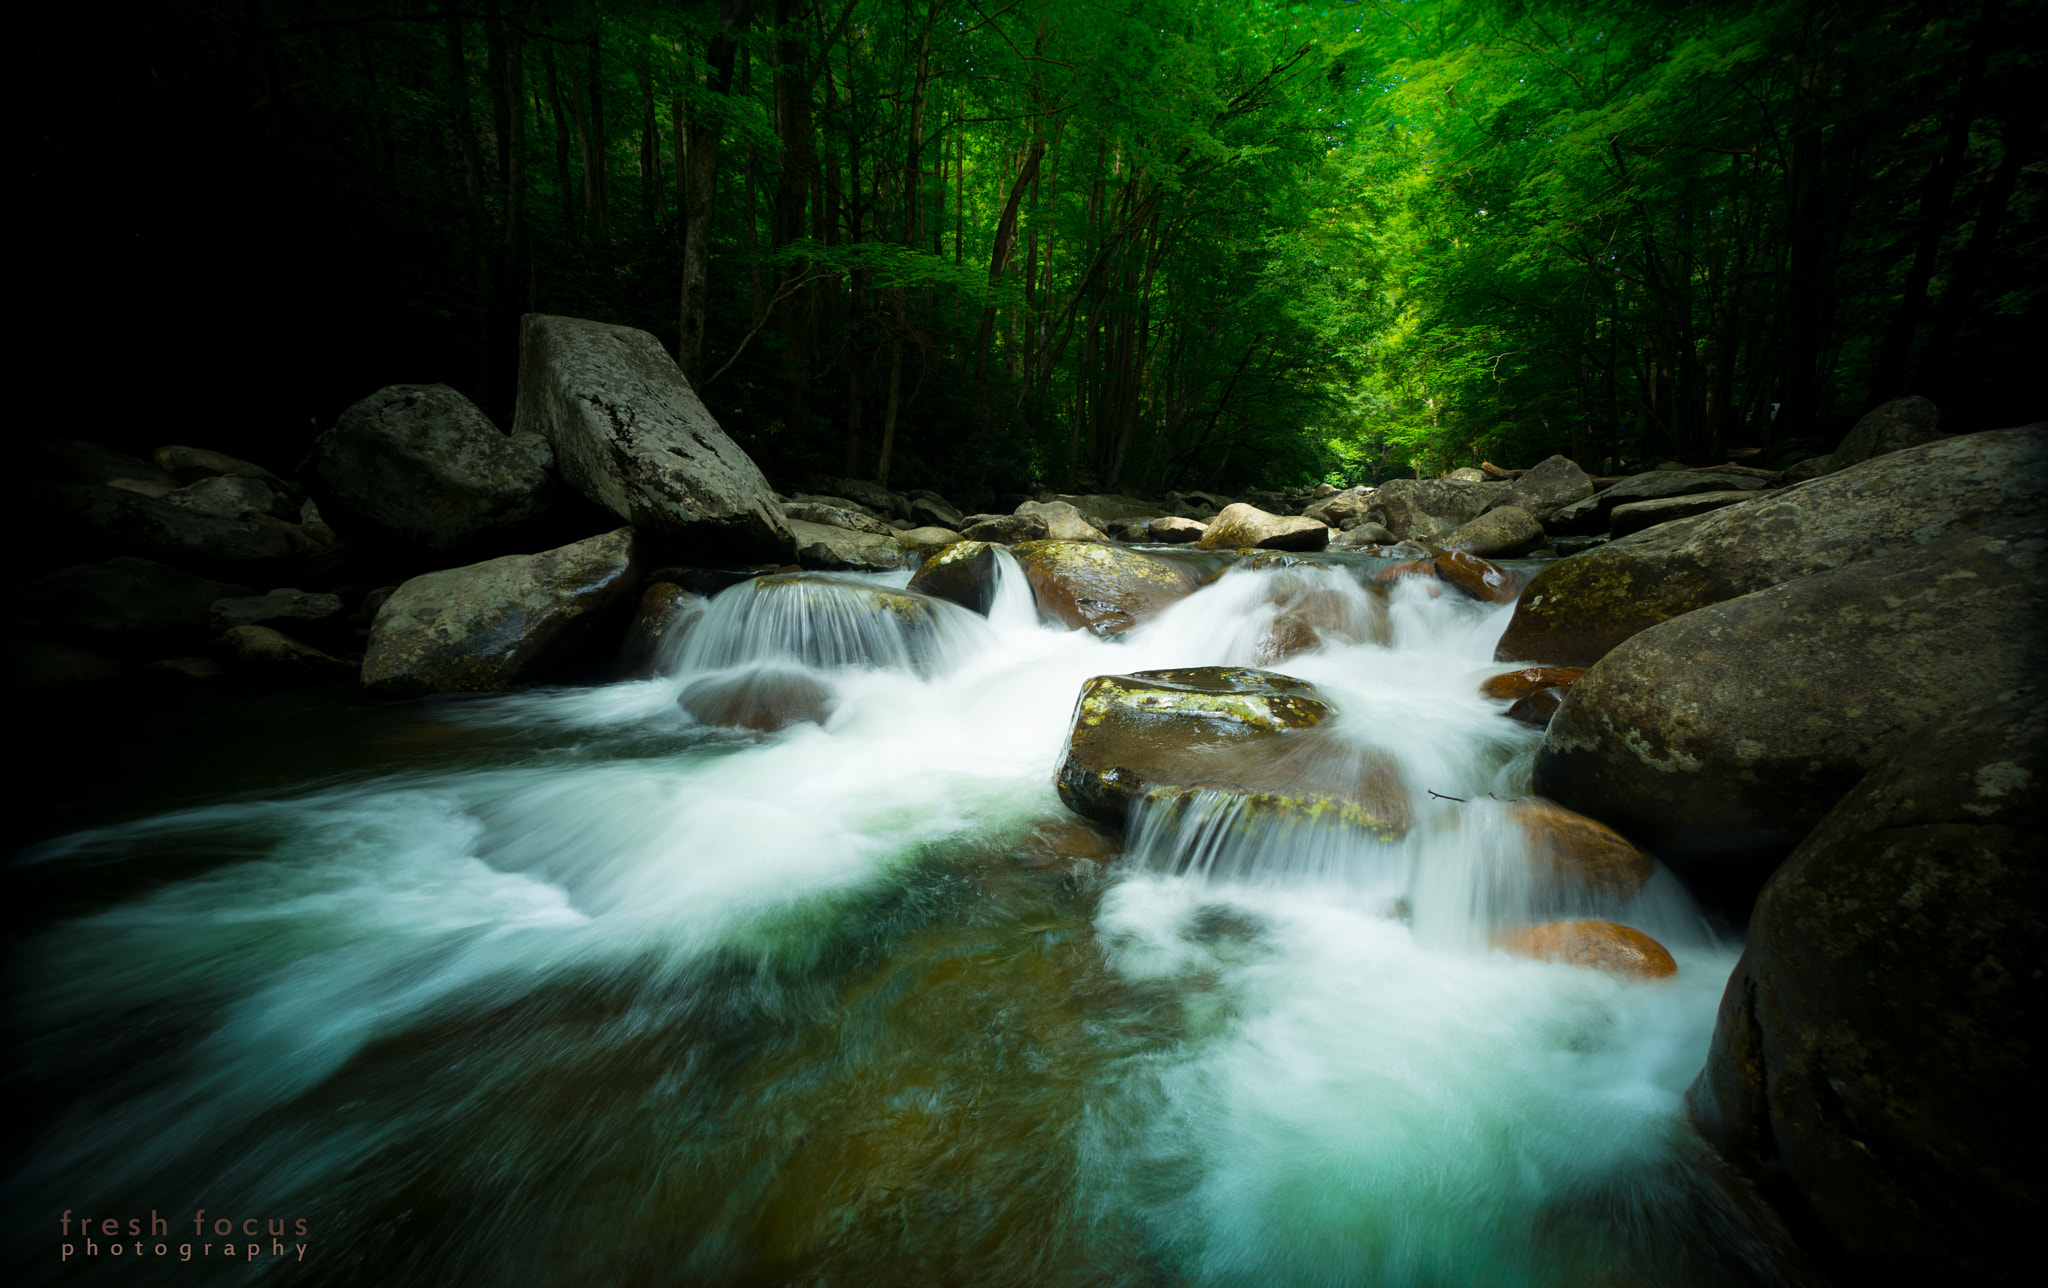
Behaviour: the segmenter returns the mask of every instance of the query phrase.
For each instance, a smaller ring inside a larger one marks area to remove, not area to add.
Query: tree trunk
[[[708,276],[718,159],[725,119],[723,112],[706,112],[691,124],[686,157],[679,157],[678,164],[684,227],[684,246],[678,362],[686,378],[695,383],[703,373],[703,347],[707,326]],[[706,50],[711,89],[724,98],[731,93],[738,33],[746,26],[751,10],[745,0],[722,0],[718,25]],[[748,213],[752,216],[751,148],[748,181]]]

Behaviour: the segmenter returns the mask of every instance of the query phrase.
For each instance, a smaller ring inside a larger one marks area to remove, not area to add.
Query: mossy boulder
[[[1552,564],[1530,582],[1498,647],[1497,658],[1589,666],[1632,636],[1670,618],[1802,577],[2037,514],[2048,491],[2048,426],[2030,426],[1953,437],[1875,458],[1862,465],[1693,519],[1667,523]]]
[[[996,548],[994,544],[980,541],[957,541],[928,556],[910,580],[908,590],[947,600],[985,616],[994,599]]]
[[[1959,709],[1904,743],[1845,796],[1775,874],[1756,903],[1742,959],[1728,981],[1706,1064],[1687,1097],[1691,1120],[1705,1138],[1810,1238],[1836,1283],[1945,1282],[2016,1284],[2036,1279],[2033,1252],[2048,1201],[2038,1142],[2048,1135],[2048,1104],[2041,1095],[2048,1051],[2048,867],[2041,859],[2041,837],[2048,832],[2048,728],[2035,691],[1985,710]]]
[[[2048,520],[2035,520],[1859,562],[1711,606],[1643,631],[1603,659],[1573,686],[1549,728],[1534,768],[1534,790],[1638,839],[1676,869],[1744,903],[1769,871],[1867,773],[1923,728],[1958,707],[1977,706],[2038,683],[2048,661],[2037,627],[2048,614]]]
[[[362,669],[362,682],[370,691],[391,696],[490,691],[551,679],[578,661],[594,637],[630,608],[638,579],[637,548],[633,530],[623,529],[534,555],[506,556],[470,566],[426,574],[401,584],[377,612]]]
[[[1172,563],[1110,544],[1087,541],[1042,540],[1019,543],[1011,549],[1024,570],[1040,611],[1072,627],[1105,636],[1122,633],[1195,590],[1198,581],[1194,574]]]
[[[797,544],[797,564],[806,569],[832,571],[889,571],[903,567],[904,548],[895,535],[885,536],[791,519],[786,523]]]

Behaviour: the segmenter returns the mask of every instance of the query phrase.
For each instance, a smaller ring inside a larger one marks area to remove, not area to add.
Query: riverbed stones
[[[1846,795],[1775,874],[1756,903],[1742,959],[1729,979],[1705,1065],[1688,1096],[1689,1115],[1703,1136],[1791,1220],[1813,1226],[1837,1262],[1835,1282],[2032,1283],[2041,1221],[2048,1204],[2038,1142],[2048,1135],[2048,1105],[2041,1093],[2048,1055],[2048,866],[2041,861],[2041,837],[2048,832],[2048,735],[2037,690],[1986,710],[1957,710],[1905,742]]]
[[[1559,510],[1592,496],[1595,490],[1593,481],[1575,462],[1561,455],[1554,455],[1541,461],[1512,481],[1501,504],[1525,510],[1540,521],[1546,521]]]
[[[314,443],[310,464],[316,491],[342,528],[367,542],[437,555],[500,549],[523,534],[554,502],[553,455],[547,443],[534,432],[507,436],[467,398],[447,385],[391,385],[353,404]]]
[[[2048,660],[2037,626],[2048,614],[2048,520],[2020,522],[1821,572],[1701,609],[1653,627],[1625,641],[1574,685],[1550,727],[1533,769],[1536,792],[1616,827],[1652,850],[1678,871],[1735,902],[1744,902],[1774,865],[1865,775],[1923,727],[1959,707],[1980,706],[2038,684]]]
[[[1750,490],[1723,490],[1685,496],[1633,502],[1616,506],[1609,516],[1609,529],[1613,537],[1619,538],[1665,523],[1693,517],[1757,499],[1760,493]]]
[[[61,569],[19,586],[12,607],[16,628],[34,635],[83,644],[120,654],[145,656],[203,642],[216,632],[208,616],[213,603],[226,597],[254,594],[252,587],[214,581],[147,559],[123,556],[102,563]]]
[[[1036,517],[1046,524],[1046,538],[1055,541],[1092,541],[1107,542],[1109,537],[1091,524],[1077,508],[1063,501],[1042,502],[1028,501],[1020,504],[1014,512],[1017,517]]]
[[[296,495],[298,489],[260,465],[206,449],[180,445],[168,445],[156,448],[152,455],[158,466],[177,480],[180,486],[188,486],[204,478],[223,476],[255,479],[286,495]]]
[[[796,543],[797,563],[805,569],[833,571],[892,571],[903,566],[904,548],[894,534],[884,536],[790,519],[786,524]]]
[[[887,523],[860,510],[845,508],[816,499],[791,501],[783,505],[786,519],[881,536],[892,536],[898,531]]]
[[[1302,516],[1274,515],[1247,503],[1237,503],[1227,507],[1208,525],[1196,544],[1201,549],[1269,549],[1295,551],[1314,551],[1324,549],[1331,535],[1331,529],[1322,522]]]
[[[2048,426],[2031,426],[1952,437],[1873,459],[1857,467],[1709,514],[1658,526],[1549,565],[1529,584],[1496,651],[1500,659],[1589,666],[1632,635],[1664,620],[1800,577],[2041,512],[2048,489]]]
[[[539,433],[552,445],[561,477],[585,497],[640,530],[702,558],[789,561],[796,553],[796,539],[759,468],[720,428],[659,341],[645,331],[572,318],[529,313],[521,322],[520,375],[514,431]]]
[[[969,516],[964,526],[959,530],[962,537],[967,540],[1005,544],[1046,539],[1050,526],[1042,514],[988,515]]]
[[[1909,396],[1885,403],[1861,417],[1827,460],[1827,473],[1834,473],[1882,455],[1937,441],[1941,438],[1939,409],[1930,399],[1918,396]]]
[[[1643,979],[1662,979],[1676,974],[1678,967],[1668,951],[1652,937],[1632,927],[1601,920],[1572,920],[1542,923],[1496,936],[1496,945],[1518,955]]]
[[[630,606],[637,581],[637,547],[632,529],[622,529],[537,554],[505,556],[465,567],[424,574],[400,585],[377,613],[362,670],[363,683],[370,691],[389,696],[492,691],[550,679],[574,662],[604,625]]]
[[[926,558],[908,584],[909,590],[949,601],[985,616],[993,604],[996,578],[996,554],[994,544],[980,541],[960,541],[949,545]]]
[[[1362,519],[1382,525],[1400,539],[1430,539],[1442,536],[1479,517],[1495,501],[1507,495],[1509,483],[1480,483],[1446,479],[1417,480],[1395,479],[1380,485],[1367,500]]]
[[[1099,636],[1117,635],[1150,618],[1196,589],[1196,578],[1190,571],[1149,555],[1110,544],[1087,541],[1044,540],[1019,543],[1011,549],[1024,571],[1039,610],[1074,629],[1086,629]]]
[[[1343,490],[1316,501],[1302,510],[1302,517],[1312,519],[1338,530],[1348,530],[1366,521],[1366,512],[1374,489],[1360,486]]]
[[[1545,536],[1543,527],[1533,513],[1512,504],[1499,506],[1435,539],[1435,545],[1447,551],[1458,551],[1478,556],[1514,557],[1525,554],[1543,544]]]

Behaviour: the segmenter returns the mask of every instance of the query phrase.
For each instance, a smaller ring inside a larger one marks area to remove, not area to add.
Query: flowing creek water
[[[352,709],[323,728],[326,760],[298,745],[196,802],[46,840],[15,859],[17,876],[70,882],[61,912],[32,924],[14,960],[17,1093],[40,1127],[9,1188],[11,1212],[50,1224],[15,1240],[15,1262],[47,1280],[174,1278],[194,1214],[309,1218],[303,1261],[264,1254],[234,1274],[339,1283],[1711,1285],[1770,1280],[1761,1245],[1701,1163],[1681,1109],[1736,955],[1667,873],[1600,913],[1661,940],[1680,966],[1675,977],[1650,982],[1507,954],[1488,939],[1538,900],[1524,836],[1506,821],[1541,737],[1478,693],[1509,612],[1403,578],[1382,601],[1387,643],[1333,644],[1278,664],[1340,710],[1324,751],[1397,766],[1415,824],[1397,844],[1333,826],[1244,826],[1219,802],[1139,813],[1120,855],[1072,819],[1052,787],[1078,690],[1089,676],[1168,667],[1253,664],[1275,609],[1258,572],[1233,570],[1116,642],[1042,623],[1013,564],[986,618],[943,604],[937,633],[912,641],[890,616],[850,612],[833,581],[773,597],[746,583],[713,600],[659,680]],[[57,1212],[179,1214],[168,1252],[58,1264]],[[699,725],[677,705],[685,688],[724,685],[816,702],[827,718],[763,734]],[[1330,595],[1360,597],[1369,558],[1290,572]],[[840,579],[902,587],[904,574]]]

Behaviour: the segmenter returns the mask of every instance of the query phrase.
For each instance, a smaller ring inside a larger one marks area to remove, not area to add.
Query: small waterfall
[[[910,671],[926,677],[945,670],[986,645],[986,625],[979,616],[946,602],[870,580],[807,573],[764,577],[736,585],[718,595],[684,642],[676,670],[682,673],[717,671],[748,665],[781,664],[826,670],[868,668]]]

